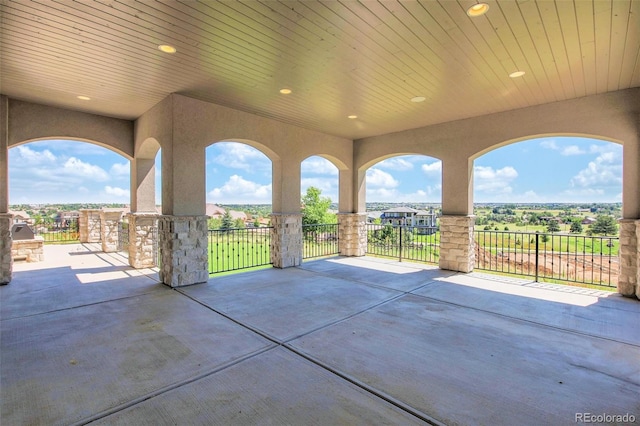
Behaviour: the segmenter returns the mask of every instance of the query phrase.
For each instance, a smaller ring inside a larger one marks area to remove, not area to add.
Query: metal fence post
[[[535,245],[535,282],[538,282],[539,278],[539,234],[536,230]]]
[[[403,226],[401,224],[399,227],[399,262],[403,261],[402,260],[402,253],[403,245],[402,234],[402,230]]]

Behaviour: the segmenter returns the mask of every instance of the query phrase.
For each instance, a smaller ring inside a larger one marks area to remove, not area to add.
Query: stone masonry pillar
[[[208,268],[208,243],[207,216],[176,216],[164,215],[159,217],[158,227],[161,261],[159,276],[162,282],[171,287],[178,287],[207,282],[209,277]]]
[[[158,215],[146,213],[135,213],[127,215],[129,226],[129,265],[137,269],[144,268],[149,268],[157,266],[158,228]]]
[[[100,237],[102,244],[102,250],[106,253],[118,251],[119,235],[119,223],[122,217],[122,211],[106,211],[104,210],[100,212],[100,226],[101,228]]]
[[[100,216],[101,210],[97,209],[81,209],[79,212],[79,239],[81,243],[96,243],[101,241],[101,229]]]
[[[363,256],[366,254],[367,244],[366,221],[367,213],[338,213],[339,239],[339,254],[345,256]]]
[[[0,213],[0,285],[8,284],[12,278],[12,268],[13,264],[12,255],[12,246],[11,229],[13,222],[13,215],[6,213]]]
[[[471,215],[452,216],[448,215],[439,218],[440,224],[440,251],[439,266],[441,269],[450,270],[468,273],[473,271],[475,261],[474,240],[474,225],[475,217]]]
[[[303,244],[302,225],[302,214],[297,214],[275,213],[271,215],[271,223],[273,228],[271,232],[270,255],[274,267],[279,268],[284,268],[301,265],[302,259]]]
[[[620,294],[627,297],[635,297],[640,298],[640,220],[628,219],[621,219],[619,222],[620,243],[619,252],[619,272],[617,289]]]

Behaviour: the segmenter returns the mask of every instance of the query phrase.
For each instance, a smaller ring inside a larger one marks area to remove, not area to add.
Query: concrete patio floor
[[[640,302],[611,293],[477,274],[457,274],[424,265],[373,258],[332,258],[305,262],[300,268],[270,269],[212,278],[208,283],[172,290],[157,281],[157,271],[130,269],[123,254],[103,254],[97,244],[47,246],[44,263],[15,263],[13,281],[0,289],[0,425],[118,424],[123,425],[376,425],[381,424],[514,425],[574,425],[578,413],[634,416],[636,424],[640,423]]]

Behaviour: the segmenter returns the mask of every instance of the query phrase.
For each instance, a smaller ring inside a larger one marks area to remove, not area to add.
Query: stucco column
[[[12,248],[11,229],[13,221],[13,215],[6,213],[0,213],[0,285],[8,284],[12,278],[12,268],[13,264],[12,255]]]
[[[618,292],[624,296],[631,297],[636,295],[638,280],[638,268],[639,246],[638,241],[640,237],[637,232],[638,222],[632,219],[621,219],[619,222],[620,245],[619,250],[619,272],[617,288]]]
[[[101,210],[97,209],[81,209],[79,212],[79,239],[81,243],[96,243],[101,241],[101,222],[100,218]]]
[[[158,214],[135,213],[127,215],[129,227],[128,231],[129,233],[129,265],[135,268],[149,268],[157,266],[158,236]]]
[[[102,248],[103,252],[118,252],[119,232],[119,223],[122,217],[122,211],[103,211],[100,212],[100,239],[102,243]]]
[[[208,278],[208,245],[207,216],[174,216],[164,215],[159,217],[158,226],[161,260],[159,275],[161,281],[171,287],[179,287],[206,282]]]
[[[280,268],[284,268],[301,265],[302,260],[303,246],[302,223],[302,214],[293,214],[273,213],[271,216],[271,222],[272,228],[271,232],[270,253],[272,263],[274,267]]]
[[[367,244],[366,221],[367,216],[366,213],[338,213],[339,239],[339,249],[340,255],[347,256],[363,256],[366,254]]]
[[[474,242],[474,224],[475,218],[473,215],[459,216],[451,216],[447,215],[439,218],[440,224],[440,250],[439,267],[443,269],[457,271],[467,273],[473,271],[475,259]]]
[[[8,168],[8,98],[5,96],[0,96],[0,214],[4,213],[8,213],[9,197]]]
[[[131,212],[156,212],[155,201],[155,159],[135,158],[130,162],[131,190]]]

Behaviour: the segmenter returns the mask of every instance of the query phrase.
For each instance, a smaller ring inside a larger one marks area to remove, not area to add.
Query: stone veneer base
[[[338,213],[339,241],[339,254],[345,256],[364,256],[367,250],[366,213]]]
[[[440,250],[439,267],[442,269],[468,273],[473,271],[475,261],[474,240],[474,230],[475,216],[470,215],[468,216],[443,216],[439,218],[440,224]]]
[[[127,215],[129,227],[129,265],[137,269],[144,268],[148,268],[157,266],[157,253],[158,225],[158,215],[154,213],[135,213]]]
[[[11,228],[13,223],[13,215],[5,213],[1,213],[0,216],[0,285],[8,284],[12,278],[12,269],[13,265],[12,252]]]
[[[293,214],[275,213],[271,215],[271,223],[272,227],[270,248],[271,258],[274,267],[279,268],[285,268],[301,265],[303,248],[302,223],[302,214]]]
[[[207,216],[160,216],[158,223],[158,232],[161,260],[159,275],[161,281],[171,287],[180,287],[200,283],[207,282],[209,278],[208,267],[208,245]]]

